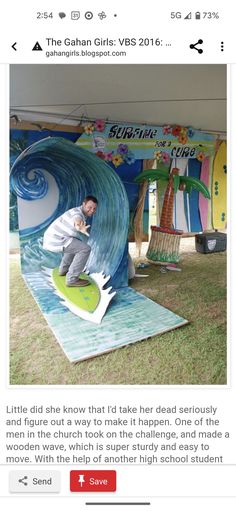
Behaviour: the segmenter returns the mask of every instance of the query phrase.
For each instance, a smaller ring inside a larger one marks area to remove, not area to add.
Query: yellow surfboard
[[[212,225],[214,229],[220,230],[226,228],[227,218],[227,157],[226,142],[222,141],[220,145],[214,160],[213,168],[212,185]]]

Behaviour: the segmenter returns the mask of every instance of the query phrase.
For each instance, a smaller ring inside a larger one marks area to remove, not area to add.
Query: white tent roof
[[[10,70],[10,91],[11,113],[16,114],[22,119],[55,121],[67,124],[71,122],[78,125],[78,120],[82,117],[94,119],[100,118],[115,121],[160,125],[167,124],[178,124],[188,126],[208,131],[226,132],[226,65],[11,65]]]

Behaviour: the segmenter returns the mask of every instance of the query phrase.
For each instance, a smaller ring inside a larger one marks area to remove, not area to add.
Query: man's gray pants
[[[59,274],[65,274],[67,271],[66,278],[66,283],[69,284],[76,282],[78,279],[80,274],[83,270],[90,255],[91,247],[85,243],[84,243],[76,238],[74,238],[68,247],[64,247],[63,252],[63,257],[59,269]]]

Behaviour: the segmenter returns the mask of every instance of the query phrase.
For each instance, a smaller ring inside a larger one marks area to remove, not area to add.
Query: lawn
[[[10,383],[15,385],[80,384],[96,384],[107,385],[112,384],[193,385],[226,384],[226,253],[200,254],[191,250],[183,252],[179,266],[182,272],[161,273],[158,265],[150,265],[144,270],[136,270],[140,273],[148,273],[148,278],[135,278],[131,284],[136,290],[188,320],[189,324],[176,330],[116,350],[109,353],[74,365],[69,362],[60,347],[21,277],[18,256],[10,257]]]

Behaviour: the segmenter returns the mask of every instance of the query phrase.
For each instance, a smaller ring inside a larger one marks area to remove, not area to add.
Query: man
[[[86,225],[86,221],[87,217],[91,217],[96,211],[98,200],[92,196],[87,196],[80,207],[73,208],[67,211],[54,221],[44,233],[43,248],[53,252],[63,252],[63,255],[59,269],[59,274],[62,276],[66,275],[66,285],[69,287],[81,287],[90,284],[87,280],[80,279],[79,276],[83,270],[89,257],[91,249],[89,245],[85,241],[84,235],[89,236],[88,231],[90,225]]]

